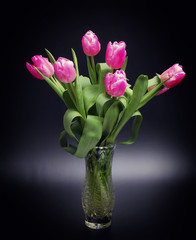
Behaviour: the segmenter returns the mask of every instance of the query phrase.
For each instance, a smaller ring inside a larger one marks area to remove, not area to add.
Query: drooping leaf
[[[132,115],[131,119],[133,116],[134,118],[132,125],[131,136],[129,140],[125,142],[121,142],[118,144],[129,145],[127,144],[132,144],[136,141],[139,131],[143,118],[140,112],[138,111],[137,111]]]
[[[89,115],[88,114],[86,121],[85,119],[85,123],[82,135],[76,151],[74,155],[77,157],[82,158],[84,158],[91,149],[96,146],[100,139],[101,139],[102,133],[102,123],[103,119],[97,116]]]
[[[99,116],[103,116],[104,108],[105,103],[111,100],[111,98],[106,92],[102,92],[104,93],[99,94],[96,100],[96,106],[97,112]]]
[[[83,131],[81,124],[80,119],[76,119],[72,124],[71,127],[72,131],[76,133],[80,136],[82,135],[82,131]]]
[[[63,119],[64,128],[68,134],[78,142],[78,140],[73,132],[71,127],[72,125],[73,120],[77,117],[83,118],[82,117],[82,115],[77,111],[73,109],[68,109],[65,113]]]
[[[121,103],[123,106],[123,108],[126,108],[128,103],[128,98],[127,100],[126,96],[123,95],[117,99],[119,100],[117,101],[121,102]]]
[[[67,139],[68,135],[66,131],[67,130],[63,130],[60,135],[59,140],[59,144],[63,149],[72,154],[73,154],[75,153],[77,148],[74,146],[68,143]]]
[[[99,85],[90,85],[83,89],[84,99],[84,101],[86,113],[88,113],[88,110],[95,104],[97,96],[98,95]]]
[[[89,78],[82,75],[80,75],[79,78],[79,80],[82,86],[82,90],[83,89],[86,87],[91,85],[90,79]]]

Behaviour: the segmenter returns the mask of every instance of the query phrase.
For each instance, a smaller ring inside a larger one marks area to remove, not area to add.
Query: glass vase
[[[113,156],[115,145],[110,146],[102,147],[96,147],[91,150],[87,155],[85,159],[86,165],[86,173],[84,187],[82,194],[82,204],[85,216],[85,225],[90,228],[95,229],[100,229],[108,227],[111,225],[112,209],[113,211],[115,196],[112,180],[112,164]]]

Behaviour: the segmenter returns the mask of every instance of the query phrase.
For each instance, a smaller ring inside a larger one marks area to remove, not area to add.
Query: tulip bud
[[[163,81],[167,79],[169,80],[164,83],[164,85],[165,87],[170,88],[174,87],[181,82],[184,77],[185,77],[186,73],[183,71],[182,66],[181,66],[178,64],[174,64],[174,65],[161,74],[160,77],[161,81]]]
[[[27,62],[26,65],[27,68],[32,75],[38,79],[42,80],[44,79],[37,71],[34,67],[34,66],[39,70],[47,77],[51,77],[54,73],[54,69],[52,65],[48,60],[48,59],[43,57],[40,55],[34,55],[36,56],[32,57],[32,62],[33,60],[34,65],[32,65]]]
[[[127,86],[126,75],[124,71],[122,70],[118,70],[113,74],[111,73],[107,73],[105,77],[104,86],[105,84],[106,92],[110,95],[115,97],[119,97],[123,95]]]
[[[121,68],[125,60],[126,56],[126,49],[125,51],[126,46],[125,42],[122,41],[118,43],[118,42],[115,41],[113,44],[110,42],[108,43],[106,51],[105,60],[108,66],[114,69],[118,69]]]
[[[94,56],[98,54],[101,48],[100,42],[99,41],[96,35],[91,31],[89,31],[83,36],[82,41],[82,45],[84,53],[88,56]]]
[[[59,57],[57,61],[54,64],[54,69],[55,73],[57,76],[59,80],[65,83],[70,83],[74,81],[76,77],[76,71],[74,67],[74,63],[71,61],[65,58],[61,57]]]

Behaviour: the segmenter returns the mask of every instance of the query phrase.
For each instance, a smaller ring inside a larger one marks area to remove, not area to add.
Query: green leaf
[[[74,146],[68,143],[67,139],[67,135],[68,135],[66,131],[67,130],[65,130],[61,132],[59,139],[59,144],[63,149],[72,154],[73,154],[75,153],[77,148]]]
[[[127,64],[128,60],[128,56],[127,56],[121,68],[121,70],[125,71],[126,69]]]
[[[99,85],[90,85],[83,89],[84,102],[86,111],[87,114],[89,110],[94,104],[95,104],[98,93],[99,87]]]
[[[143,96],[139,105],[137,109],[141,108],[143,106],[155,96],[164,88],[163,85],[168,79],[166,79],[166,80],[160,83],[155,87],[148,92]]]
[[[102,134],[102,123],[103,119],[97,116],[89,115],[88,114],[86,121],[85,119],[85,123],[82,135],[76,151],[74,155],[77,157],[82,158],[84,158],[91,149],[95,147],[101,138]]]
[[[128,100],[124,95],[118,98],[119,103],[120,101],[123,106],[123,108],[126,108],[128,103]]]
[[[51,55],[50,51],[45,48],[45,50],[51,63],[52,63],[53,66],[55,62],[56,61],[52,54]]]
[[[91,86],[91,83],[89,78],[82,75],[80,75],[79,78],[79,80],[82,86],[82,90],[83,89],[88,86]]]
[[[65,112],[63,120],[64,127],[67,133],[78,142],[78,140],[73,132],[71,128],[72,122],[76,117],[78,117],[82,118],[82,115],[77,111],[73,109],[69,109]]]
[[[89,56],[85,56],[87,57],[87,65],[89,76],[93,85],[97,83],[97,80],[96,73],[92,67],[90,61]]]
[[[125,90],[124,96],[127,98],[128,104],[130,102],[133,94],[133,90],[129,87],[131,86],[127,86]]]
[[[71,48],[72,52],[73,58],[76,71],[75,87],[76,93],[76,101],[77,107],[79,111],[84,118],[86,118],[85,110],[84,105],[83,95],[82,88],[81,78],[79,78],[79,72],[77,58],[74,50],[72,49]]]
[[[105,114],[103,122],[103,136],[106,137],[111,133],[115,126],[118,120],[119,114],[120,113],[122,109],[122,105],[121,102],[117,101],[114,101],[114,102],[109,108]]]
[[[81,119],[77,119],[72,123],[71,127],[72,131],[76,133],[80,136],[82,135],[82,133],[83,129],[82,129],[80,121],[79,120]]]
[[[97,112],[99,116],[103,116],[105,103],[111,100],[111,96],[109,96],[106,92],[102,92],[104,93],[99,94],[96,100],[96,106]]]
[[[112,69],[105,63],[98,63],[96,64],[96,68],[98,75],[98,79],[99,89],[99,93],[106,92],[104,84],[105,76],[107,73],[111,72]]]
[[[76,109],[76,108],[72,100],[71,101],[70,95],[67,90],[63,92],[63,98],[64,102],[68,109],[69,108]]]
[[[160,78],[156,76],[156,77],[148,80],[148,88],[154,86],[158,85],[161,81],[160,82]]]
[[[127,122],[132,116],[137,109],[141,100],[141,99],[146,91],[148,86],[148,77],[145,75],[140,75],[137,79],[134,86],[133,90],[133,94],[130,102],[125,110],[123,115],[108,140],[109,142],[113,144],[117,136],[121,130]]]
[[[132,144],[136,141],[139,131],[143,118],[140,112],[138,111],[137,111],[131,116],[135,118],[134,119],[132,125],[131,136],[129,140],[125,142],[121,142],[118,144],[129,145],[127,144]]]

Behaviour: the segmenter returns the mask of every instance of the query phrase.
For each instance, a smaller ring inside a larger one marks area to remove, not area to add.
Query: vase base
[[[90,228],[93,229],[103,229],[109,227],[111,225],[111,221],[110,221],[106,223],[102,223],[90,222],[85,220],[85,225]]]

